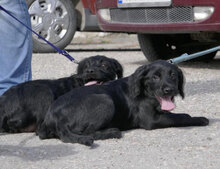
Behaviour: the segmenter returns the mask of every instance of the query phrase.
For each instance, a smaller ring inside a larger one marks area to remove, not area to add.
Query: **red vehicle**
[[[218,45],[220,41],[220,0],[133,0],[27,0],[31,17],[33,29],[42,35],[57,46],[63,48],[69,44],[73,37],[76,30],[85,31],[100,31],[100,27],[102,31],[116,32],[137,33],[140,46],[147,59],[151,61],[158,59],[166,59],[178,56],[186,52],[189,54],[209,48]],[[34,52],[49,52],[53,50],[46,44],[36,37],[34,35]],[[215,52],[202,57],[201,59],[212,59],[217,54]]]
[[[178,56],[184,53],[194,53],[220,44],[220,1],[218,0],[145,0],[97,0],[96,4],[96,8],[99,24],[102,30],[107,31],[127,32],[132,33],[137,33],[140,46],[147,59],[151,61],[158,59],[166,59]],[[199,59],[212,59],[217,54],[214,52]]]

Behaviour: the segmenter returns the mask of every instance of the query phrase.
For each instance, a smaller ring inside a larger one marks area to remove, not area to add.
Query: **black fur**
[[[78,66],[77,74],[69,77],[63,78],[56,80],[36,80],[23,83],[18,85],[11,88],[0,97],[0,132],[26,132],[35,131],[37,126],[42,122],[49,107],[58,97],[64,94],[77,87],[83,86],[86,83],[92,80],[95,80],[101,82],[105,82],[113,80],[117,77],[122,78],[123,70],[120,64],[114,59],[106,58],[108,57],[98,55],[98,56],[89,57],[80,62]]]
[[[148,130],[160,128],[173,127],[198,126],[203,126],[208,125],[209,121],[204,117],[192,117],[187,114],[176,114],[162,110],[159,102],[156,97],[173,97],[179,94],[184,97],[183,87],[184,83],[182,71],[177,67],[165,61],[157,61],[151,64],[142,66],[137,69],[134,74],[128,77],[110,82],[100,86],[95,86],[81,87],[71,91],[57,99],[50,108],[38,133],[41,139],[54,138],[58,138],[65,142],[85,144],[89,146],[93,144],[93,141],[97,139],[120,138],[121,136],[121,131],[137,128],[142,128]]]

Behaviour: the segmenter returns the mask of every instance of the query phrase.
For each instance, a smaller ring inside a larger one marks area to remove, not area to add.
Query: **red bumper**
[[[171,8],[188,7],[201,6],[213,6],[214,8],[214,13],[207,19],[201,22],[197,22],[193,21],[191,22],[177,23],[179,22],[171,23],[137,23],[132,23],[124,22],[116,21],[118,22],[112,21],[107,21],[105,20],[100,16],[99,9],[107,8],[112,9],[117,9],[117,0],[97,0],[96,3],[96,8],[97,16],[99,23],[99,25],[103,31],[111,31],[128,32],[149,33],[188,33],[205,31],[212,32],[220,32],[220,1],[218,0],[211,0],[213,1],[205,0],[173,0],[172,2],[172,6],[167,8]],[[155,8],[150,8],[153,9],[157,9]],[[144,8],[139,8],[142,9]]]

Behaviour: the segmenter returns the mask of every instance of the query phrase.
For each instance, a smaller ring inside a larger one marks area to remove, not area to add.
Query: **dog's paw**
[[[110,132],[109,130],[109,138],[117,138],[118,139],[122,137],[122,134],[120,130],[116,128],[112,128]]]
[[[47,139],[47,133],[46,132],[42,132],[41,130],[41,132],[37,131],[36,134],[37,136],[38,134],[39,138],[43,140],[43,139]]]
[[[81,144],[83,144],[87,146],[92,146],[92,145],[94,141],[94,139],[92,137],[88,136],[81,138],[79,140],[80,145]]]
[[[45,125],[41,125],[40,127],[39,125],[35,132],[37,136],[39,136],[40,139],[47,139],[48,137],[48,129]]]
[[[198,125],[203,126],[207,126],[209,124],[209,120],[207,118],[203,117],[194,117],[194,118],[198,124]]]

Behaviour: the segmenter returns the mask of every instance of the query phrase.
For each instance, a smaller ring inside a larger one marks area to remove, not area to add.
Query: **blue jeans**
[[[30,31],[3,11],[0,10],[0,96],[8,89],[13,86],[26,81],[31,80],[32,76],[31,71],[32,45],[32,35]],[[31,27],[30,18],[25,0],[0,0],[0,5],[4,8],[9,11],[20,20]]]

